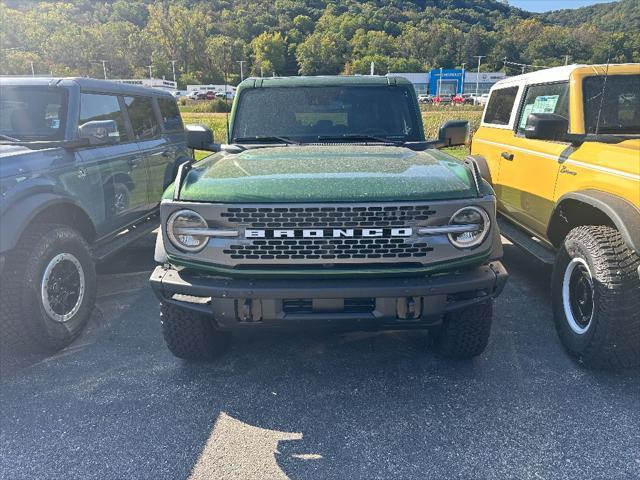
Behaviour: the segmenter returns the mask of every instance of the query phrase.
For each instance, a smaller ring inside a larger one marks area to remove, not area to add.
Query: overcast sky
[[[534,12],[541,12],[560,9],[579,8],[579,7],[591,5],[597,3],[607,3],[615,0],[509,0],[510,5]]]

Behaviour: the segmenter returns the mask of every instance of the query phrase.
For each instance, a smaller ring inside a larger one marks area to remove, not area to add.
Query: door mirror
[[[439,148],[464,145],[468,143],[470,136],[470,129],[468,121],[449,121],[442,125],[439,130],[438,144]]]
[[[196,150],[204,150],[216,152],[220,150],[220,145],[214,143],[214,137],[211,129],[205,125],[197,124],[187,124],[185,127],[185,131],[187,139],[187,144],[188,148]]]
[[[568,129],[568,119],[560,115],[552,113],[533,113],[528,116],[524,132],[525,138],[554,141],[560,141],[566,136]]]
[[[118,143],[120,139],[120,136],[116,122],[113,120],[102,120],[98,121],[90,121],[83,124],[78,127],[78,137],[81,139],[87,139],[90,146],[108,145]]]

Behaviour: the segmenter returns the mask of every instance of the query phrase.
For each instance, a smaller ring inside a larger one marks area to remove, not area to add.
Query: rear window
[[[183,130],[183,125],[180,113],[177,104],[173,99],[159,98],[158,102],[162,118],[163,128],[166,131],[179,131]]]
[[[153,138],[159,136],[160,132],[160,125],[157,120],[153,106],[152,98],[139,96],[126,96],[125,101],[132,126],[134,134],[136,140],[141,140]]]
[[[80,114],[79,125],[92,121],[113,120],[116,122],[118,130],[120,142],[130,141],[130,139],[127,131],[123,113],[120,108],[118,97],[113,95],[82,93],[80,104]]]
[[[511,87],[492,91],[484,116],[484,123],[499,125],[508,125],[515,101],[516,96],[518,91],[518,87]]]
[[[585,130],[587,134],[601,133],[606,134],[633,134],[640,133],[640,75],[617,75],[606,78],[603,76],[586,77],[583,81],[584,110],[585,120]]]

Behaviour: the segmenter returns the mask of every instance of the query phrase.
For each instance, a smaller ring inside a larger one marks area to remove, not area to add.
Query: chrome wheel
[[[46,313],[52,320],[62,323],[71,319],[81,308],[85,293],[85,273],[79,260],[73,255],[69,253],[60,253],[51,259],[44,271],[41,284],[41,300]]]
[[[576,334],[584,334],[589,328],[593,316],[594,308],[594,288],[593,279],[588,265],[584,259],[580,258],[574,258],[569,263],[566,268],[563,278],[562,289],[562,297],[564,312],[570,327]]]

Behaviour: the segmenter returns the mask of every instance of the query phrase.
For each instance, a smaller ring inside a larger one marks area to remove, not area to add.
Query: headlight
[[[465,207],[457,211],[451,218],[449,225],[460,225],[462,230],[466,230],[459,233],[449,233],[448,238],[453,245],[458,248],[470,248],[478,245],[483,242],[490,228],[490,219],[488,215],[482,208],[470,206],[471,207]],[[463,229],[462,226],[468,227]]]
[[[166,229],[168,237],[172,244],[179,249],[184,251],[193,253],[201,251],[207,244],[209,237],[204,235],[197,235],[197,229],[207,229],[208,225],[202,216],[191,210],[179,210],[171,215],[167,222]]]

